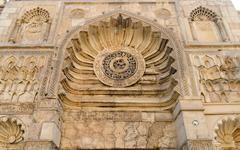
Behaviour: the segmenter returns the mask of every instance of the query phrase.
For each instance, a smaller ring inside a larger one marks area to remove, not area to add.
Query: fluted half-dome
[[[239,118],[233,119],[230,118],[223,120],[222,123],[218,124],[218,128],[215,130],[216,136],[216,141],[222,146],[220,147],[227,148],[236,148],[236,150],[239,148],[240,148],[240,122]]]
[[[17,120],[16,120],[12,118],[1,118],[0,123],[0,143],[9,144],[16,144],[22,141],[23,141],[23,137],[24,131],[21,124],[17,123]]]
[[[75,106],[111,106],[128,107],[132,106],[137,107],[141,106],[148,107],[169,107],[175,104],[179,94],[173,90],[177,83],[173,76],[177,70],[170,66],[174,63],[174,58],[170,56],[170,55],[173,50],[169,41],[162,32],[152,30],[151,26],[145,24],[141,21],[137,21],[133,19],[121,15],[104,20],[86,27],[86,30],[81,30],[73,36],[66,49],[68,53],[65,59],[65,67],[63,70],[65,77],[61,82],[64,91],[59,96],[61,100],[64,104]]]

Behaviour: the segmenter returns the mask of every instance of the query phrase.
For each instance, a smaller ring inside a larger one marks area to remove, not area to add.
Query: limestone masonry
[[[240,13],[234,7],[230,0],[49,0],[11,0],[6,2],[2,0],[0,4],[0,150],[53,150],[108,149],[181,150],[240,150]]]

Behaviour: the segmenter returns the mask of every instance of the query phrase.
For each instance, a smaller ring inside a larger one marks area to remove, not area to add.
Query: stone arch
[[[200,6],[191,11],[189,18],[190,30],[191,28],[193,38],[194,40],[205,41],[210,41],[214,42],[221,41],[228,41],[229,39],[227,32],[223,23],[222,18],[213,11],[212,10],[202,6]],[[203,32],[207,31],[206,32],[206,33]]]
[[[159,32],[163,33],[161,35],[165,38],[163,39],[168,39],[169,43],[174,50],[171,55],[175,58],[176,62],[173,66],[180,70],[179,71],[176,75],[176,79],[177,78],[182,81],[184,80],[183,77],[183,70],[182,68],[184,67],[179,64],[184,64],[179,62],[184,62],[183,55],[181,50],[181,45],[180,45],[178,40],[175,39],[179,39],[172,34],[172,32],[158,25],[158,24],[151,21],[142,17],[137,16],[134,14],[121,10],[116,10],[118,11],[111,12],[107,14],[105,14],[101,16],[86,22],[84,26],[79,27],[75,27],[72,31],[71,30],[65,39],[63,39],[62,43],[60,46],[58,56],[58,60],[57,64],[63,64],[64,57],[67,53],[65,49],[72,45],[68,43],[70,43],[75,39],[73,38],[77,38],[76,33],[81,32],[79,31],[88,32],[86,25],[87,26],[94,26],[95,23],[103,21],[105,19],[113,17],[113,18],[119,15],[119,14],[126,17],[124,18],[132,18],[132,20],[139,21],[143,22],[144,25],[148,25],[151,26],[153,32],[161,31]],[[181,84],[177,86],[177,91],[182,92],[186,92],[188,88],[180,88],[180,86],[184,86],[185,85]],[[57,81],[61,79],[60,75],[58,78],[55,78],[55,81],[53,79],[52,87],[50,88],[54,91],[57,87],[54,87],[54,82],[55,82],[59,82]],[[57,65],[57,70],[63,68],[62,65]],[[80,43],[76,42],[75,46],[79,44]],[[57,72],[56,75],[57,77]],[[179,90],[181,89],[182,91]]]
[[[106,13],[95,18],[86,21],[85,24],[80,26],[76,26],[71,29],[67,34],[59,43],[59,50],[57,55],[56,70],[54,74],[54,76],[57,78],[53,78],[51,83],[50,90],[50,94],[53,95],[57,95],[57,92],[58,88],[56,83],[58,83],[60,79],[60,75],[57,70],[61,70],[62,66],[58,64],[63,64],[65,49],[67,45],[65,44],[70,41],[72,35],[76,32],[82,29],[84,29],[84,25],[85,25],[89,25],[95,22],[100,21],[104,19],[120,13],[144,22],[147,23],[155,29],[159,30],[163,32],[167,39],[172,42],[171,44],[175,50],[172,54],[176,60],[174,64],[173,65],[177,68],[179,69],[176,75],[175,76],[181,81],[176,88],[177,91],[182,94],[189,95],[189,89],[188,87],[186,78],[184,74],[187,72],[184,66],[185,63],[186,65],[186,59],[184,59],[183,50],[182,52],[183,47],[178,36],[174,34],[171,30],[168,29],[163,27],[157,23],[153,21],[142,16],[137,15],[133,13],[121,9],[117,9],[108,13]]]
[[[43,41],[47,41],[51,25],[52,20],[51,22],[50,14],[46,9],[38,7],[32,9],[27,11],[18,19],[17,20],[13,29],[10,36],[9,41],[10,42],[16,43],[16,42],[20,41],[24,43],[30,43],[35,42],[40,43]]]

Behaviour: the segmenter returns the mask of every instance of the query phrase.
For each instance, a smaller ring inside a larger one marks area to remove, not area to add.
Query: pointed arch
[[[176,77],[182,81],[181,79],[183,75],[182,72],[183,69],[178,69],[183,67],[179,64],[185,64],[179,62],[184,61],[183,56],[181,51],[181,47],[178,40],[171,31],[162,27],[158,24],[150,20],[122,10],[116,10],[118,11],[111,12],[90,20],[85,23],[84,25],[76,27],[70,31],[66,38],[64,38],[61,44],[60,49],[58,56],[59,63],[63,65],[63,60],[68,57],[72,57],[72,59],[66,59],[69,60],[75,60],[80,58],[82,60],[74,63],[75,67],[69,68],[64,69],[65,77],[69,78],[80,83],[80,80],[76,80],[71,77],[75,76],[72,73],[66,75],[67,71],[69,73],[69,69],[76,73],[77,72],[76,68],[83,68],[78,64],[84,65],[86,70],[86,67],[93,66],[89,62],[95,58],[98,53],[98,49],[105,46],[103,40],[100,45],[93,42],[99,38],[93,39],[89,39],[87,40],[83,37],[90,37],[84,34],[93,34],[99,32],[94,30],[99,29],[98,25],[100,24],[105,25],[110,23],[114,24],[120,20],[121,23],[132,20],[134,25],[133,26],[134,28],[139,27],[139,29],[143,26],[146,30],[150,26],[155,39],[159,39],[161,37],[160,43],[166,40],[165,44],[162,45],[165,50],[165,56],[164,53],[159,53],[154,51],[150,54],[145,56],[144,58],[150,61],[155,61],[155,54],[162,55],[160,58],[165,58],[170,61],[166,61],[165,65],[173,65],[178,71]],[[173,87],[177,86],[177,89],[184,89],[186,92],[186,88],[179,88],[179,86],[184,86],[183,84],[179,85],[178,83],[173,80],[168,80],[172,84],[161,84],[167,86],[170,92],[173,88]],[[72,94],[76,92],[81,94],[83,92],[76,91],[70,88],[71,85],[65,80],[61,82],[65,89],[69,89]],[[167,72],[170,71],[170,75],[175,73],[177,70],[170,67],[163,67],[157,71],[166,71],[164,76],[168,74]],[[167,108],[172,107],[173,101],[169,103],[169,101],[163,98],[162,100],[166,102],[165,104],[158,105],[158,107],[163,107]],[[83,50],[85,54],[81,54],[81,56],[73,57],[77,53],[79,48]],[[138,43],[140,39],[137,41],[132,41],[132,45]],[[68,99],[64,99],[70,103],[67,104],[76,104],[75,102],[71,103]],[[177,94],[172,93],[172,96],[176,98]],[[153,104],[153,103],[148,106],[152,107],[157,105]],[[57,69],[61,69],[64,67],[60,65]],[[120,28],[118,25],[112,28]],[[94,51],[91,45],[94,43]],[[60,99],[62,99],[64,95],[60,95]],[[122,15],[123,19],[115,19],[121,17]],[[88,68],[88,72],[93,69]],[[159,75],[159,80],[161,83],[161,78]],[[55,80],[53,78],[53,82],[59,82]],[[167,44],[165,49],[163,45]],[[141,103],[137,106],[143,106]],[[123,24],[122,28],[126,27]],[[140,38],[142,36],[135,36]],[[181,93],[183,91],[177,90]],[[158,36],[157,33],[161,33]],[[80,40],[78,38],[80,34]],[[85,41],[85,44],[81,43]],[[86,51],[86,47],[89,49]],[[146,67],[152,67],[150,65]],[[85,105],[87,107],[89,103]],[[126,106],[124,103],[122,106]],[[141,32],[142,30],[137,30]],[[105,106],[110,106],[109,104]],[[168,56],[173,55],[170,57]],[[88,50],[91,49],[91,51]]]
[[[27,42],[40,43],[44,41],[46,42],[48,39],[49,34],[52,21],[51,22],[50,13],[45,9],[40,7],[36,7],[27,11],[18,19],[16,21],[14,28],[13,28],[9,38],[9,42],[15,43],[18,42],[29,43]]]

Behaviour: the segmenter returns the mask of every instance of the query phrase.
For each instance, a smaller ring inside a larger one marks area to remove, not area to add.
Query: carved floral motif
[[[204,97],[205,102],[220,102],[222,103],[237,102],[239,101],[240,91],[240,58],[239,56],[231,57],[233,56],[216,56],[206,55],[204,56],[195,56],[195,62],[197,66],[199,73],[199,77],[201,85],[201,90],[202,94]]]
[[[21,56],[17,57],[11,56],[2,56],[0,60],[0,102],[33,102],[35,99],[38,92],[39,86],[39,82],[40,76],[43,70],[42,71],[43,67],[46,58],[44,56],[40,57],[28,56]]]

